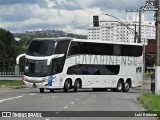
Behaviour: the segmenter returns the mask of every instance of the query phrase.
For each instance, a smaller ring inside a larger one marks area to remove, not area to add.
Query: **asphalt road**
[[[63,93],[63,91],[56,91],[53,93],[48,92],[50,91],[45,91],[45,93],[39,93],[39,89],[32,89],[24,88],[22,89],[0,89],[0,111],[143,111],[145,110],[142,106],[137,100],[137,97],[145,91],[141,90],[132,90],[131,89],[129,93],[110,92],[112,91],[102,92],[93,92],[93,91],[89,89],[85,90],[80,90],[79,92],[75,93],[71,91],[68,93]],[[144,117],[84,117],[53,117],[49,118],[45,117],[46,118],[32,118],[35,120],[66,120],[85,120],[83,119],[92,120],[143,120],[153,120],[153,118],[149,117],[150,118]],[[0,118],[0,120],[20,120],[23,118]],[[87,112],[83,114],[88,114]],[[30,118],[25,118],[28,119],[32,119]],[[59,114],[59,112],[56,113]]]

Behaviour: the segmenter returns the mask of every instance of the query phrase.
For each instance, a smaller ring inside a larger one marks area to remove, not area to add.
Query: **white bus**
[[[143,47],[141,44],[133,43],[122,43],[102,41],[78,39],[66,38],[39,38],[32,40],[26,53],[27,54],[22,54],[17,57],[17,65],[19,62],[19,58],[25,55],[25,67],[23,81],[26,87],[30,87],[39,88],[41,93],[43,93],[45,89],[50,90],[51,93],[55,90],[63,89],[67,93],[69,89],[73,89],[76,93],[78,89],[85,88],[92,88],[93,91],[100,90],[105,90],[110,89],[113,91],[124,92],[128,92],[131,87],[136,87],[142,85],[143,67]]]

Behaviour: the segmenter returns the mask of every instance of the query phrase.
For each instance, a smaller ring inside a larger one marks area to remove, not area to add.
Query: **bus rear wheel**
[[[118,92],[122,92],[123,88],[123,83],[120,79],[117,84],[116,92],[117,91]]]
[[[44,93],[44,88],[40,88],[39,91],[40,89],[40,93]]]
[[[130,88],[129,82],[126,82],[125,85],[124,83],[123,92],[128,92]]]

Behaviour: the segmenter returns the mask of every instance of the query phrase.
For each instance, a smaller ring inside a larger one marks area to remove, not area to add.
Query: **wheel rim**
[[[119,91],[122,90],[122,84],[120,82],[118,85],[118,89]]]
[[[77,84],[77,88],[81,88],[80,87],[79,81]]]
[[[127,82],[125,85],[125,89],[128,90],[129,88],[129,84]]]

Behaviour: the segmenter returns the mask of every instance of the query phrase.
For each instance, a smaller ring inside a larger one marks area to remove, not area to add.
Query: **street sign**
[[[155,1],[147,1],[145,5],[146,6],[155,6]]]
[[[155,2],[156,1],[150,1],[150,0],[146,2],[145,6],[143,6],[139,9],[142,11],[157,11],[158,9],[157,7],[156,9]]]
[[[140,10],[145,11],[157,11],[159,9],[154,6],[142,6],[140,9]]]

